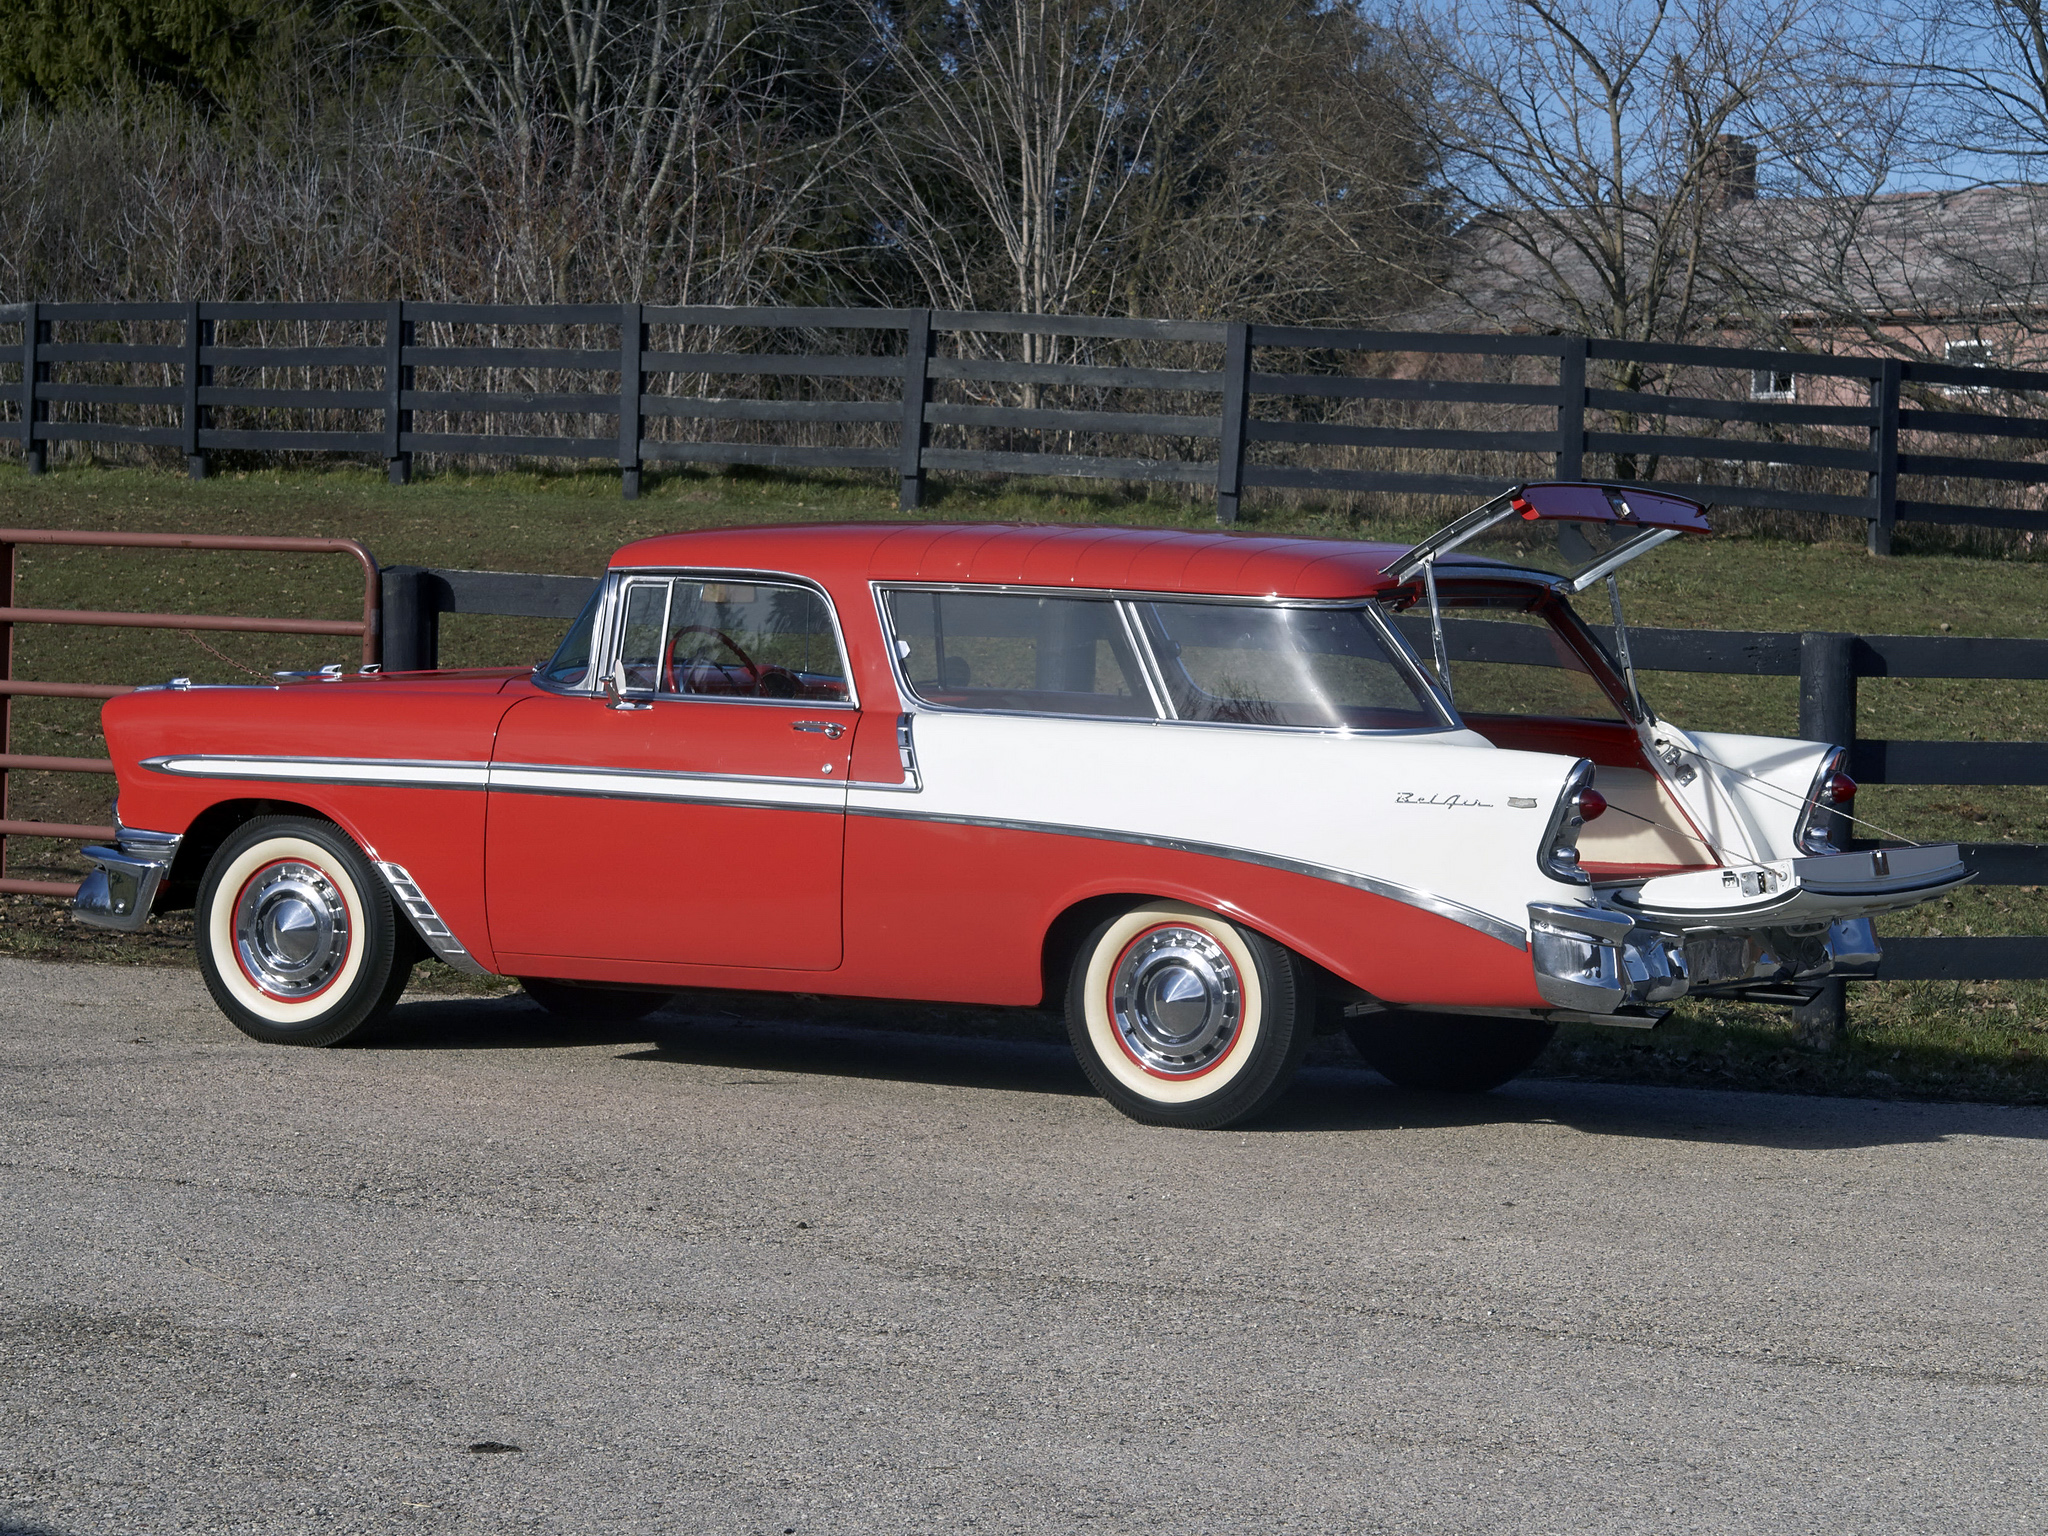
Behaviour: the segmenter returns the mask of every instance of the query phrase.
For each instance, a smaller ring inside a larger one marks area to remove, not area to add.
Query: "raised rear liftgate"
[[[13,751],[13,699],[20,697],[107,699],[134,690],[139,684],[115,685],[20,679],[15,675],[14,630],[18,625],[35,624],[220,632],[360,637],[364,665],[379,661],[380,569],[368,549],[353,540],[320,538],[276,538],[51,530],[0,529],[0,734],[0,892],[72,897],[78,884],[10,878],[7,874],[7,843],[11,835],[102,842],[115,837],[113,826],[12,819],[9,778],[15,770],[112,775],[115,768],[109,759],[20,754]],[[29,545],[352,555],[365,574],[362,617],[348,620],[293,619],[249,616],[27,608],[16,606],[16,549]]]

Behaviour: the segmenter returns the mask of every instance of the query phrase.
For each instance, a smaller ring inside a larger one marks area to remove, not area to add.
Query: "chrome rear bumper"
[[[81,851],[95,866],[81,885],[72,905],[75,919],[83,924],[121,931],[137,931],[146,924],[162,882],[174,860],[183,835],[119,827],[116,847],[88,846]]]
[[[1736,997],[1771,1003],[1801,1003],[1814,994],[1821,979],[1873,975],[1882,952],[1868,919],[1846,919],[1794,928],[1660,930],[1608,907],[1533,904],[1529,907],[1532,957],[1539,994],[1557,1008],[1601,1016],[1690,996]]]

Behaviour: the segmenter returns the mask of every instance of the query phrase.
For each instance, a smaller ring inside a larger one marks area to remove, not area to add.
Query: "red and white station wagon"
[[[1831,744],[1685,732],[1652,712],[1630,669],[1613,572],[1644,549],[1706,526],[1697,505],[1621,486],[1517,486],[1417,547],[1112,528],[860,524],[712,530],[627,545],[553,657],[531,671],[329,675],[253,687],[164,685],[105,706],[123,829],[76,903],[83,921],[134,929],[159,909],[196,906],[199,959],[212,994],[236,1026],[266,1042],[334,1044],[391,1008],[417,959],[519,978],[538,1003],[564,1015],[635,1019],[689,987],[1063,1007],[1079,1061],[1113,1105],[1152,1123],[1218,1127],[1257,1113],[1281,1094],[1316,1028],[1347,1029],[1371,1064],[1400,1083],[1489,1088],[1527,1067],[1562,1020],[1646,1027],[1687,992],[1791,1002],[1876,961],[1870,914],[1922,900],[1965,878],[1954,846],[1838,853],[1826,836],[1854,790]],[[1613,650],[1573,612],[1572,597],[1604,583],[1614,606]]]

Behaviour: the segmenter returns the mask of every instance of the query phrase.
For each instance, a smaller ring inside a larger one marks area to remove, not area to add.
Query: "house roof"
[[[1383,570],[1406,546],[1352,541],[1250,536],[1182,530],[1005,524],[855,523],[778,525],[711,529],[651,537],[623,547],[611,560],[612,567],[690,567],[787,572],[826,582],[905,581],[1090,588],[1235,596],[1274,596],[1328,600],[1368,595],[1393,585]]]
[[[2048,233],[2048,186],[2026,184],[1884,194],[1869,198],[1761,198],[1737,201],[1709,217],[1708,237],[1717,254],[1700,288],[1707,315],[1757,308],[1797,322],[1836,319],[1893,321],[1992,320],[2020,311],[2048,310],[2048,261],[2043,260],[2043,236]],[[1560,283],[1596,303],[1601,279],[1592,263],[1559,234],[1518,235],[1519,220],[1502,211],[1476,217],[1460,234],[1440,299],[1406,318],[1416,328],[1471,329],[1476,318],[1490,329],[1544,332],[1573,329],[1577,323],[1558,291]]]

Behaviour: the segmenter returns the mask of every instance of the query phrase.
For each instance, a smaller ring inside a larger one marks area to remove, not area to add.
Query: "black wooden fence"
[[[1628,641],[1635,664],[1643,671],[1799,678],[1799,737],[1848,746],[1851,776],[1868,785],[2048,785],[2048,743],[1867,740],[1856,735],[1858,681],[1866,677],[2048,681],[2048,640],[1631,628]],[[435,666],[441,614],[445,613],[574,618],[597,585],[592,578],[403,567],[383,571],[383,658],[387,671]],[[2048,936],[1947,936],[1885,939],[1879,980],[2048,980]],[[1545,634],[1521,626],[1453,618],[1444,625],[1452,659],[1549,664],[1554,660]],[[1963,859],[1982,885],[2048,885],[2048,845],[2014,843],[1963,843]],[[1839,985],[1820,1003],[1840,1017]],[[1838,846],[1858,846],[1849,826],[1839,826]],[[1611,630],[1595,627],[1611,646]]]
[[[685,463],[895,471],[904,508],[917,507],[933,471],[1180,483],[1212,490],[1220,522],[1232,521],[1248,491],[1488,496],[1511,479],[1600,475],[1664,486],[1715,504],[1862,518],[1879,553],[1901,520],[2048,532],[2048,374],[1901,359],[1532,336],[1493,336],[935,311],[623,305],[27,303],[0,307],[0,325],[16,328],[12,382],[0,376],[5,427],[36,472],[60,441],[143,444],[182,453],[197,476],[219,452],[349,453],[383,459],[401,483],[415,454],[486,455],[613,462],[630,497],[646,464]]]

